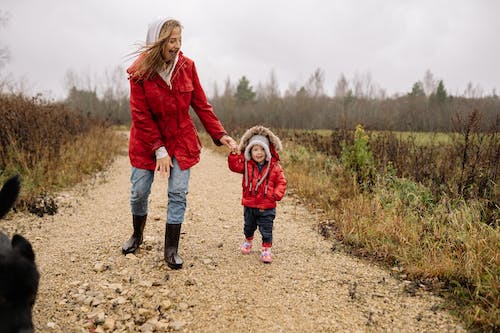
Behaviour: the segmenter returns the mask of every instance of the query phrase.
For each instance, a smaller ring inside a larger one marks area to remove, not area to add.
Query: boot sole
[[[130,250],[128,250],[122,249],[122,254],[126,255],[127,254],[131,254],[129,253],[135,254],[137,250],[137,247],[136,249]]]
[[[167,262],[168,267],[172,268],[173,269],[181,269],[183,265],[181,264],[175,264],[169,263]]]

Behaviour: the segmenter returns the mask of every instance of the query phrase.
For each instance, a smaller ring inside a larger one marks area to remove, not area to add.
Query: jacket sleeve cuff
[[[216,146],[221,146],[223,145],[221,141],[219,140],[224,136],[228,134],[225,132],[221,133],[223,134],[218,135],[218,139],[216,139],[212,138],[213,141]]]
[[[163,146],[161,146],[161,147],[155,150],[155,155],[157,160],[160,159],[164,158],[168,156],[169,156],[167,151],[165,147]]]

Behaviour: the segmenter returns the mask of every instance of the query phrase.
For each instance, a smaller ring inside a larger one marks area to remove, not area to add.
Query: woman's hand
[[[224,135],[223,137],[219,139],[220,142],[228,147],[232,153],[237,153],[238,151],[238,146],[235,140],[231,137],[227,135]]]
[[[156,160],[156,164],[155,171],[159,172],[162,177],[166,176],[168,179],[170,174],[170,168],[174,166],[173,165],[171,158],[168,154],[166,157],[159,159]]]

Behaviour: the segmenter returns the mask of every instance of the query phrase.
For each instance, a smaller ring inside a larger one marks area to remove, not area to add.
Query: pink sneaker
[[[263,248],[261,252],[261,259],[263,263],[270,263],[272,262],[271,253],[271,248]]]
[[[245,240],[240,249],[242,254],[250,254],[252,247],[252,243]]]

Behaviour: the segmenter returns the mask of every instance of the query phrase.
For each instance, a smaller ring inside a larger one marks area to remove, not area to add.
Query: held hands
[[[230,149],[231,153],[238,153],[238,146],[235,140],[231,137],[227,135],[224,135],[223,137],[219,139],[219,141]]]
[[[162,177],[165,177],[169,178],[170,174],[170,168],[174,166],[173,165],[171,158],[168,154],[166,157],[159,159],[156,160],[156,164],[155,171],[159,172]]]

